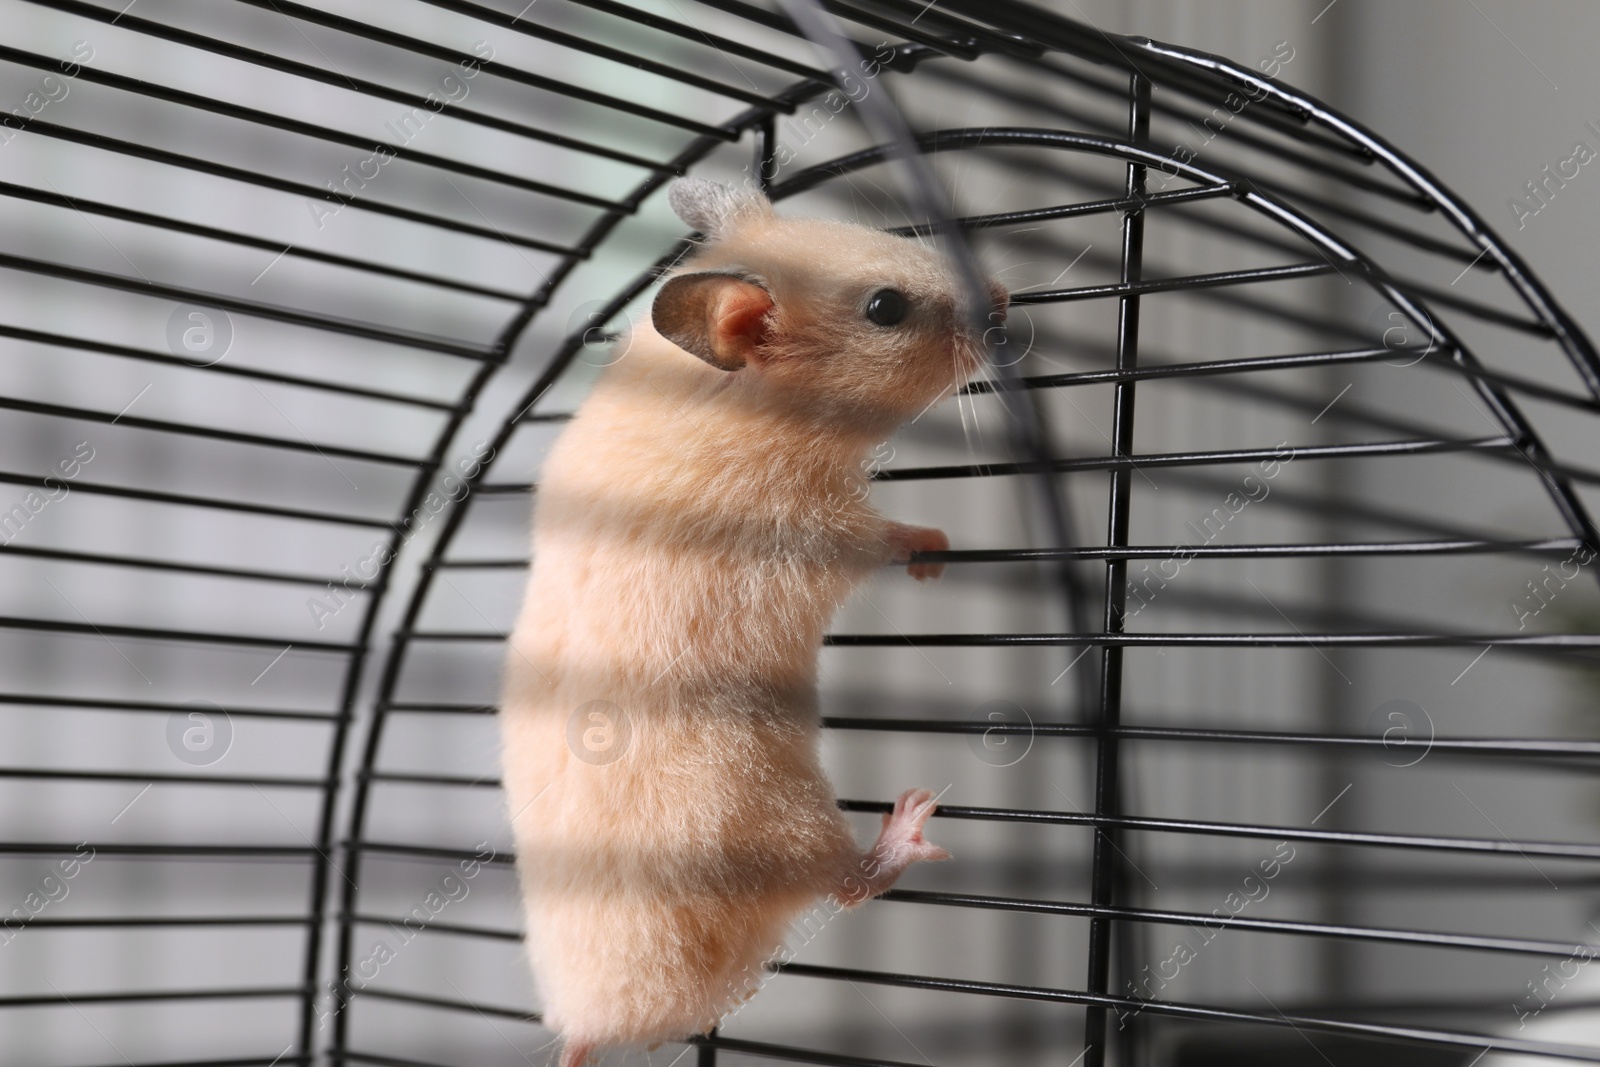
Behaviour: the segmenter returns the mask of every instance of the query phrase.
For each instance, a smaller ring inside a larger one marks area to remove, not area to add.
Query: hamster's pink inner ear
[[[721,370],[736,371],[749,362],[760,362],[768,337],[767,317],[775,305],[770,294],[762,286],[728,274],[709,272],[674,276],[665,283],[652,304],[652,322],[658,332],[678,346]]]

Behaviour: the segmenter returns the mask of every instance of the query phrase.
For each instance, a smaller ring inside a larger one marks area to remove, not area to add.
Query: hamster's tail
[[[569,1040],[564,1046],[560,1061],[560,1067],[584,1067],[588,1062],[590,1054],[594,1049],[594,1044],[587,1042],[575,1042]]]

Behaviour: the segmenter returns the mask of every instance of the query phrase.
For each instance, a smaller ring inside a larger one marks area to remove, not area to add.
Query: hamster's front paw
[[[913,553],[950,550],[949,538],[940,529],[891,523],[887,539],[891,553],[891,563],[908,564],[908,572],[914,579],[940,578],[944,570],[944,563],[910,563],[910,558]]]

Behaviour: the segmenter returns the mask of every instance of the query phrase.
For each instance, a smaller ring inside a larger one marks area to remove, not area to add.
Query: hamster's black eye
[[[886,288],[878,291],[871,296],[866,308],[866,317],[875,324],[887,327],[899,324],[906,316],[909,307],[904,296],[895,290]]]

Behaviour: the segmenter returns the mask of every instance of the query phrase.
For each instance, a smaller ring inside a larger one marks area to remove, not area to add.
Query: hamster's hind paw
[[[897,800],[893,812],[884,814],[880,842],[889,845],[906,858],[908,862],[939,861],[951,858],[949,851],[925,840],[922,833],[925,824],[937,808],[937,797],[932,791],[922,788],[913,788],[903,793]]]

